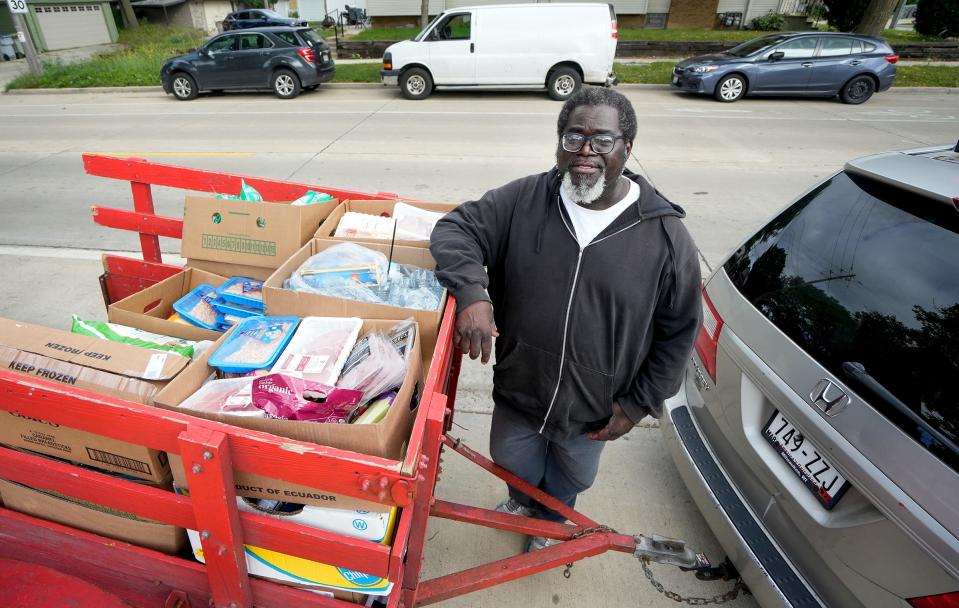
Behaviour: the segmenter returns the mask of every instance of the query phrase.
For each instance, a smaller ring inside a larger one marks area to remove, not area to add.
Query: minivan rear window
[[[958,471],[959,457],[938,436],[959,444],[959,301],[959,215],[954,207],[864,178],[841,172],[796,202],[745,243],[724,265],[725,271],[742,294],[797,345],[920,444]],[[919,424],[896,408],[895,399],[923,419],[927,425]],[[873,383],[852,372],[851,364],[860,364]]]

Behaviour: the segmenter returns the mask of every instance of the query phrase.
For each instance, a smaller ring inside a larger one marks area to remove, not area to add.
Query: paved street
[[[422,200],[462,202],[515,178],[552,167],[558,104],[539,94],[488,94],[440,93],[422,102],[404,101],[395,89],[355,86],[324,87],[292,101],[280,101],[264,93],[206,97],[185,104],[154,93],[0,95],[0,209],[0,278],[8,293],[0,302],[0,315],[65,328],[72,313],[101,319],[98,251],[138,249],[137,237],[95,226],[88,215],[91,204],[131,208],[129,185],[83,174],[81,151],[141,157],[160,162],[374,192],[387,191]],[[687,223],[701,250],[704,269],[712,269],[752,229],[821,178],[839,170],[848,158],[879,151],[954,142],[959,135],[959,92],[899,90],[878,95],[861,107],[845,106],[831,100],[746,100],[730,105],[678,94],[661,87],[620,87],[636,106],[640,130],[629,167],[646,175],[662,193],[688,210]],[[684,538],[719,562],[722,553],[677,476],[655,424],[647,424],[611,446],[605,453],[600,479],[579,504],[585,512],[623,532],[659,533]],[[624,555],[608,555],[577,564],[569,581],[556,570],[447,603],[443,606],[673,606],[646,582],[637,562]],[[425,575],[432,576],[517,552],[522,544],[518,536],[471,530],[458,523],[432,523]],[[457,435],[484,452],[489,421],[489,369],[468,363],[460,386]],[[455,455],[448,455],[439,496],[488,507],[500,499],[501,486]],[[653,570],[668,588],[705,597],[727,590],[724,583],[703,583],[677,570],[660,567]],[[182,214],[183,192],[154,189],[158,213],[176,216]],[[728,605],[754,607],[748,596]],[[176,255],[179,242],[166,242],[165,250]]]

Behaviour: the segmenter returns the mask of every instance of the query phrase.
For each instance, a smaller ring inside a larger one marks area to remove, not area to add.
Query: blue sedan
[[[720,102],[733,102],[747,95],[774,95],[832,97],[838,96],[843,103],[858,104],[865,102],[876,92],[888,90],[894,82],[898,57],[884,39],[853,34],[816,32],[770,34],[751,40],[722,53],[698,56],[678,63],[673,70],[672,84],[683,91],[713,95]]]

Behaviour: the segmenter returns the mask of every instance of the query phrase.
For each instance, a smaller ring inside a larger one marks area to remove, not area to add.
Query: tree
[[[858,24],[852,30],[858,33],[873,36],[879,36],[882,32],[897,6],[899,0],[871,0],[865,10]]]
[[[139,24],[130,1],[131,0],[120,0],[121,9],[121,13],[124,22],[124,26],[128,28],[138,28]]]
[[[959,36],[959,0],[919,0],[915,21],[915,30],[922,34],[932,36],[945,36],[950,37]]]
[[[429,22],[429,0],[421,0],[421,7],[420,24],[421,28],[425,28]]]
[[[835,27],[841,31],[852,31],[860,22],[865,12],[870,0],[824,0],[826,11],[826,18],[829,25]]]

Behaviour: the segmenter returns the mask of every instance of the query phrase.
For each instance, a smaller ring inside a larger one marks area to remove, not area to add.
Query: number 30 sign
[[[26,0],[7,0],[7,3],[11,12],[15,14],[26,14],[28,11],[27,7]]]

